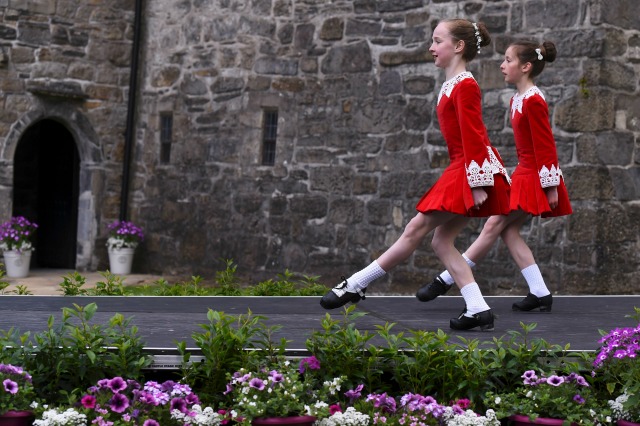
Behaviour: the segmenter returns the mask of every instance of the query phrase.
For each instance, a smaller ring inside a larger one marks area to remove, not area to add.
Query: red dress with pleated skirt
[[[555,142],[549,123],[548,106],[541,91],[534,86],[521,95],[517,94],[511,99],[511,119],[519,162],[512,176],[510,210],[521,210],[536,216],[547,217],[553,217],[571,214],[572,210],[567,191],[559,164]],[[557,187],[558,195],[558,205],[554,210],[550,207],[545,191],[548,187]]]
[[[445,211],[469,217],[486,217],[499,214],[509,214],[509,176],[497,151],[491,144],[482,119],[480,88],[470,72],[463,72],[445,82],[440,92],[436,109],[441,131],[447,144],[450,162],[439,179],[423,196],[417,204],[416,209],[423,213],[435,211]],[[471,188],[481,187],[488,193],[488,198],[479,209],[475,209]]]

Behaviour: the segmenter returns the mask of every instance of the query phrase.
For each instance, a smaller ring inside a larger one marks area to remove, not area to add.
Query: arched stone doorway
[[[13,216],[21,215],[35,221],[39,226],[36,236],[35,251],[32,256],[32,266],[44,268],[76,268],[80,158],[73,136],[65,126],[58,122],[50,119],[44,119],[34,124],[25,131],[16,147],[14,161]]]

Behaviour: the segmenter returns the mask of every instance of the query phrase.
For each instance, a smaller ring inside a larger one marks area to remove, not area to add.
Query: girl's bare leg
[[[520,233],[522,227],[530,217],[529,215],[521,211],[512,213],[514,217],[501,233],[502,238],[510,252],[513,259],[517,265],[521,270],[535,263],[534,257],[530,249],[522,237]]]
[[[378,263],[383,270],[388,271],[399,264],[407,260],[422,242],[426,235],[441,225],[457,219],[461,216],[445,212],[435,211],[427,214],[419,213],[407,224],[403,233],[396,242],[377,259]]]
[[[452,220],[459,216],[450,213],[437,211],[426,214],[419,213],[408,223],[399,239],[376,260],[363,269],[357,272],[347,279],[343,277],[343,281],[335,287],[321,299],[320,304],[326,309],[334,309],[350,302],[357,303],[364,295],[365,290],[370,282],[385,275],[387,271],[408,259],[420,244],[426,235],[440,225]]]
[[[485,223],[481,232],[477,239],[472,243],[462,256],[468,266],[472,268],[481,260],[485,257],[500,236],[503,230],[512,222],[518,219],[518,212],[512,212],[508,215],[498,215],[489,217]],[[461,283],[453,277],[454,275],[445,263],[446,269],[441,273],[430,283],[423,285],[417,292],[416,297],[422,301],[430,301],[447,292],[453,283]],[[439,227],[434,234],[434,240],[439,236],[442,231]]]
[[[512,309],[518,311],[530,311],[538,308],[544,312],[550,312],[552,305],[552,296],[536,263],[533,254],[521,235],[520,231],[524,223],[528,220],[529,216],[524,213],[519,219],[513,222],[503,231],[501,235],[510,252],[511,256],[520,269],[526,281],[529,288],[529,294],[521,301],[513,304]]]

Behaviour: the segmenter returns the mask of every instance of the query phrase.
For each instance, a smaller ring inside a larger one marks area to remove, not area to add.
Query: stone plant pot
[[[4,263],[7,277],[14,278],[23,278],[27,276],[29,272],[31,256],[31,250],[17,251],[18,250],[3,251]]]
[[[110,272],[115,275],[127,275],[131,273],[133,258],[135,250],[134,248],[122,248],[118,249],[114,248],[109,248],[108,251],[110,268]]]
[[[563,419],[548,418],[538,417],[535,421],[531,421],[527,415],[514,415],[509,417],[509,424],[512,426],[530,426],[533,424],[539,425],[554,426],[562,426],[563,422]]]
[[[640,423],[637,423],[621,419],[618,419],[617,421],[617,425],[620,426],[640,426]]]
[[[295,426],[313,426],[317,417],[311,416],[290,416],[288,417],[280,417],[258,418],[253,420],[252,423],[253,426],[276,426],[280,425]]]
[[[31,426],[35,418],[35,414],[30,411],[8,411],[1,415],[0,416],[0,426]]]

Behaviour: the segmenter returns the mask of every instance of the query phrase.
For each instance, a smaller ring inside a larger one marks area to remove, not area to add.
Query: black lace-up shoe
[[[354,304],[365,299],[366,288],[356,293],[346,291],[347,285],[347,279],[343,276],[341,276],[342,282],[322,297],[319,304],[326,309],[333,309],[341,307],[350,302]]]
[[[490,309],[473,315],[469,317],[465,315],[466,309],[456,318],[450,319],[450,328],[456,330],[470,330],[479,326],[481,331],[490,331],[494,330],[494,315]]]
[[[430,301],[436,298],[441,295],[443,295],[453,286],[446,284],[438,275],[431,283],[423,286],[417,291],[416,296],[420,301],[425,302]]]
[[[514,311],[530,311],[538,308],[542,312],[551,312],[553,300],[551,294],[542,297],[538,297],[532,294],[533,293],[528,293],[526,297],[522,300],[513,304],[511,309]]]

